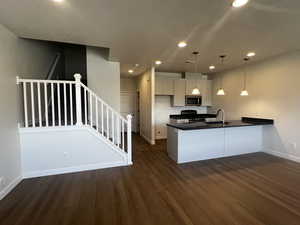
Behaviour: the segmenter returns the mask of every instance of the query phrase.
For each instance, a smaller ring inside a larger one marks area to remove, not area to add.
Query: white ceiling
[[[300,37],[300,0],[251,0],[245,8],[235,9],[231,7],[231,0],[80,0],[65,0],[61,3],[56,3],[51,0],[1,0],[0,11],[0,22],[22,37],[37,39],[76,43],[110,48],[110,59],[116,61],[120,61],[122,66],[122,72],[126,72],[137,63],[141,65],[138,73],[158,59],[162,60],[163,64],[158,69],[162,71],[193,71],[193,66],[184,62],[192,57],[191,53],[196,50],[200,52],[199,61],[199,71],[208,73],[208,66],[212,64],[217,66],[217,71],[238,66],[243,63],[242,59],[248,51],[255,51],[257,55],[254,60],[260,60],[289,51],[298,49]],[[225,66],[220,68],[218,55],[226,53],[228,57]],[[185,39],[188,43],[188,47],[181,49],[177,49],[177,43]]]

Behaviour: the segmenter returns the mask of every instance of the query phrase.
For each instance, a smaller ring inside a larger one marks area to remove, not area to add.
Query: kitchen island
[[[275,124],[273,120],[268,119],[252,118],[244,117],[240,120],[234,121],[228,121],[223,124],[218,122],[214,123],[201,122],[181,123],[171,123],[167,124],[168,128],[167,148],[169,157],[178,163],[183,163],[202,160],[231,156],[257,152],[261,151],[263,146],[263,126]]]

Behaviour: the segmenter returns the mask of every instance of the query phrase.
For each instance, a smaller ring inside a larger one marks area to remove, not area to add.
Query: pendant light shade
[[[249,94],[247,90],[242,90],[240,95],[243,96],[248,96]]]
[[[225,92],[223,88],[219,88],[221,89],[218,89],[217,95],[220,96],[224,96],[225,94]]]
[[[223,77],[221,77],[220,80],[220,87],[217,92],[217,96],[224,96],[225,94],[225,90],[223,88]],[[223,67],[224,64],[224,60],[226,57],[226,55],[220,55],[221,63]]]
[[[247,90],[247,77],[246,68],[244,68],[244,81],[243,88],[241,92],[240,96],[249,96],[249,94]],[[244,58],[245,65],[246,67],[247,62],[251,59],[247,57],[248,58]]]
[[[199,89],[198,88],[194,88],[192,91],[192,94],[195,95],[201,95],[201,93]]]

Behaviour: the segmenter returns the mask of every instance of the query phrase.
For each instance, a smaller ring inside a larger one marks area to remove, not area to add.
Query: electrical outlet
[[[68,157],[69,153],[68,155],[68,152],[63,152],[64,157]]]

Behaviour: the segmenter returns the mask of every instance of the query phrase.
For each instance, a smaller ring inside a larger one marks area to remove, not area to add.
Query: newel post
[[[132,165],[133,164],[132,161],[132,115],[128,114],[130,115],[127,115],[127,161],[128,165]]]
[[[76,100],[76,120],[77,120],[76,124],[77,126],[81,126],[83,125],[82,120],[82,112],[81,95],[81,77],[83,77],[79,74],[75,74],[74,76],[75,80],[75,84]]]

